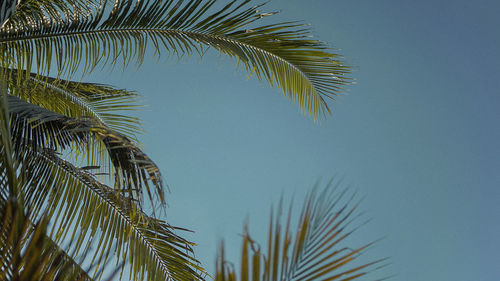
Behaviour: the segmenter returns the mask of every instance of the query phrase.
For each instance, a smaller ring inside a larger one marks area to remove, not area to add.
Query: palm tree
[[[243,65],[248,73],[279,87],[286,96],[298,104],[301,111],[318,120],[330,111],[325,99],[333,99],[349,81],[345,75],[350,71],[324,43],[310,38],[308,29],[302,24],[294,22],[266,23],[262,20],[274,12],[260,12],[262,5],[251,6],[251,0],[233,0],[222,6],[218,0],[175,1],[171,0],[23,0],[15,1],[7,0],[0,5],[0,81],[2,89],[0,188],[1,215],[5,218],[0,235],[1,272],[0,279],[22,280],[28,276],[34,280],[57,280],[67,276],[88,280],[103,276],[102,266],[112,260],[128,264],[129,278],[135,280],[201,280],[207,275],[193,254],[193,244],[176,234],[186,229],[172,226],[145,209],[165,209],[164,186],[159,168],[138,146],[135,136],[140,130],[140,121],[122,113],[137,106],[135,93],[107,85],[72,81],[75,74],[87,74],[99,67],[125,66],[134,61],[140,65],[149,50],[158,56],[165,52],[179,56],[203,54],[208,47],[234,58]],[[82,268],[82,259],[91,265],[90,269]]]

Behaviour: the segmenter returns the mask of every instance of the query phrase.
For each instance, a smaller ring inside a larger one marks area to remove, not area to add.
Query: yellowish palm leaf
[[[349,83],[349,69],[342,61],[339,55],[333,53],[324,43],[311,38],[307,25],[294,22],[267,24],[264,19],[276,13],[260,11],[262,5],[250,6],[250,0],[233,0],[221,8],[213,8],[220,0],[196,0],[188,1],[156,0],[86,1],[45,1],[25,0],[0,30],[0,61],[4,67],[30,70],[34,64],[38,73],[47,74],[54,65],[61,72],[72,74],[80,67],[85,72],[91,71],[98,65],[114,64],[121,60],[125,66],[133,60],[141,64],[149,47],[154,49],[156,54],[166,51],[180,56],[195,53],[204,53],[206,47],[211,47],[236,59],[243,64],[249,73],[278,86],[286,96],[299,103],[301,110],[318,118],[330,110],[325,99],[333,98],[341,92],[341,87]]]

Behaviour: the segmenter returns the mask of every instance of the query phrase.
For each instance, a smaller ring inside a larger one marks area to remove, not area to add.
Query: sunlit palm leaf
[[[276,215],[271,216],[267,254],[263,253],[257,243],[252,240],[246,225],[243,237],[243,242],[240,281],[258,280],[275,281],[288,281],[295,280],[308,281],[319,280],[323,281],[338,280],[353,280],[375,269],[384,259],[359,265],[354,262],[372,243],[353,249],[343,245],[345,239],[351,235],[356,228],[347,229],[356,217],[353,217],[358,204],[351,206],[353,197],[345,198],[347,190],[337,193],[333,190],[327,188],[320,192],[316,189],[306,198],[294,238],[291,229],[291,207],[284,229],[281,220],[281,203]],[[237,280],[235,271],[226,262],[224,256],[224,249],[222,245],[217,262],[216,273],[216,281],[222,281]]]
[[[84,117],[97,119],[107,127],[133,138],[141,131],[139,119],[122,114],[126,111],[135,110],[140,107],[137,102],[138,98],[138,94],[122,89],[117,89],[107,85],[70,81],[37,75],[34,72],[27,76],[24,71],[10,70],[6,70],[6,75],[10,75],[8,81],[9,93],[31,103],[42,107],[51,111],[75,118],[80,118]]]
[[[28,155],[24,158],[25,168],[22,173],[30,180],[26,191],[28,204],[36,211],[48,209],[47,215],[54,223],[51,236],[59,244],[65,241],[72,241],[71,250],[72,255],[86,251],[90,247],[96,249],[92,262],[103,260],[105,264],[112,253],[118,258],[129,261],[131,273],[133,280],[143,280],[146,273],[149,280],[197,280],[202,279],[203,270],[192,256],[191,243],[178,236],[173,232],[174,228],[163,221],[147,216],[134,202],[129,200],[114,190],[100,183],[90,174],[61,159],[50,150],[44,150]]]
[[[54,60],[58,70],[73,73],[82,64],[84,71],[90,71],[98,64],[116,63],[119,57],[126,65],[133,59],[141,63],[149,43],[158,55],[163,49],[181,56],[197,52],[202,53],[204,46],[210,46],[225,54],[234,57],[244,64],[249,73],[253,73],[273,84],[277,84],[287,96],[300,104],[301,110],[319,117],[330,110],[324,98],[334,98],[341,90],[341,86],[350,82],[345,76],[349,71],[336,54],[332,54],[324,43],[310,38],[310,32],[304,25],[296,23],[256,24],[260,19],[273,14],[258,11],[261,5],[249,7],[250,0],[234,0],[219,10],[211,8],[218,0],[168,1],[134,1],[130,0],[114,1],[89,1],[87,7],[80,5],[59,7],[42,2],[34,9],[34,0],[29,0],[18,7],[15,13],[0,31],[0,61],[6,67],[29,70],[34,63],[38,73],[48,73]],[[30,9],[41,11],[32,13]],[[50,12],[43,12],[50,8]]]
[[[89,119],[76,119],[50,111],[26,102],[14,96],[8,96],[9,110],[12,116],[12,131],[15,148],[18,153],[27,149],[39,147],[61,151],[75,143],[83,147],[89,144],[91,139],[97,139],[103,143],[116,170],[115,177],[115,184],[121,191],[128,192],[136,198],[142,199],[142,191],[144,188],[153,203],[153,196],[149,181],[155,186],[155,193],[163,204],[164,200],[164,190],[160,171],[156,164],[131,141],[127,137],[104,126],[99,120]]]

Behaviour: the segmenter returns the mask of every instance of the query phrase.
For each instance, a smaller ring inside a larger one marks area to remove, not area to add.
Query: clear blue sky
[[[301,197],[321,178],[325,182],[333,176],[340,176],[365,198],[362,207],[374,220],[359,231],[354,243],[388,236],[369,252],[370,256],[391,257],[392,265],[384,272],[398,274],[393,280],[435,280],[496,281],[500,276],[500,109],[500,2],[493,0],[462,1],[356,0],[272,0],[266,10],[282,10],[275,20],[303,20],[312,25],[314,35],[338,49],[355,69],[356,84],[347,88],[347,93],[334,105],[334,115],[319,125],[299,113],[297,106],[286,100],[279,91],[236,70],[233,60],[210,53],[202,59],[195,56],[178,62],[165,56],[157,63],[147,62],[138,70],[129,67],[126,72],[91,76],[86,80],[103,82],[136,91],[144,95],[148,110],[137,114],[143,119],[146,133],[140,137],[148,154],[159,164],[170,187],[168,222],[197,231],[191,238],[198,243],[197,254],[212,273],[217,242],[224,237],[229,244],[231,259],[239,256],[243,220],[249,217],[251,230],[260,239],[266,228],[271,204],[278,201],[281,195]]]

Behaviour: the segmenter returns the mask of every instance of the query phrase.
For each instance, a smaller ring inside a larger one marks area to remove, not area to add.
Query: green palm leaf
[[[92,280],[84,270],[70,257],[56,245],[46,236],[47,226],[49,221],[46,217],[42,217],[37,224],[32,224],[29,215],[25,215],[23,209],[17,201],[0,198],[0,216],[2,219],[0,222],[0,280],[76,280],[88,281]],[[16,228],[22,231],[14,234]]]
[[[121,134],[106,127],[96,119],[76,119],[56,113],[26,102],[16,97],[8,95],[9,110],[12,117],[12,132],[15,148],[18,154],[25,150],[39,147],[62,151],[75,143],[84,148],[91,143],[92,139],[102,142],[115,168],[115,186],[123,192],[129,192],[129,195],[142,201],[142,192],[144,188],[153,203],[154,201],[149,181],[155,186],[155,193],[163,204],[164,200],[164,190],[160,171],[156,164],[130,140]]]
[[[73,256],[93,248],[97,249],[92,258],[91,264],[106,264],[111,254],[120,259],[130,261],[131,279],[136,280],[144,280],[147,274],[148,280],[198,280],[202,279],[203,270],[192,256],[192,244],[174,233],[175,228],[162,221],[146,215],[135,202],[129,200],[113,189],[100,183],[90,174],[61,159],[52,150],[40,150],[37,152],[26,155],[23,160],[24,164],[23,175],[30,180],[25,189],[27,204],[33,208],[35,216],[45,209],[53,224],[50,237],[59,245],[65,241],[72,241],[69,251]]]
[[[136,134],[142,132],[139,119],[123,114],[125,111],[136,110],[140,107],[137,103],[138,97],[136,93],[121,89],[117,89],[107,85],[99,84],[70,81],[43,76],[32,73],[28,75],[25,71],[9,70],[4,71],[11,78],[7,80],[9,93],[18,97],[30,103],[60,114],[75,118],[92,118],[100,121],[104,126],[135,139]]]
[[[88,5],[77,3],[56,5],[46,1],[36,4],[31,0],[22,3],[0,31],[0,61],[4,67],[30,70],[32,65],[36,65],[37,73],[49,73],[54,59],[56,68],[61,72],[74,73],[81,65],[85,71],[91,71],[99,64],[115,64],[120,58],[125,65],[133,59],[141,63],[149,45],[158,54],[165,50],[180,56],[195,52],[204,53],[204,46],[209,46],[242,62],[248,72],[279,86],[286,96],[299,103],[301,110],[317,118],[330,111],[324,98],[334,98],[350,80],[344,76],[350,71],[324,43],[310,38],[310,31],[302,24],[292,22],[258,25],[261,19],[273,14],[258,11],[261,5],[249,7],[250,0],[234,0],[220,9],[213,9],[216,0],[195,0],[187,2],[167,0],[159,1],[88,1]]]
[[[130,261],[131,276],[136,280],[142,280],[147,276],[149,280],[197,280],[202,279],[203,270],[192,256],[191,243],[173,233],[176,228],[160,220],[147,216],[135,202],[130,200],[114,190],[100,183],[90,174],[59,158],[53,150],[37,146],[42,144],[57,143],[60,147],[71,142],[84,140],[89,132],[96,129],[81,120],[75,120],[27,103],[12,96],[7,96],[7,100],[2,103],[2,108],[8,109],[11,118],[14,143],[11,152],[18,151],[16,159],[21,165],[19,178],[24,179],[22,193],[27,195],[25,199],[26,205],[30,207],[30,220],[37,220],[45,216],[51,218],[52,227],[50,237],[54,238],[53,246],[62,244],[66,241],[71,241],[69,248],[72,257],[87,252],[92,246],[98,249],[93,255],[91,264],[105,265],[110,255],[114,253],[116,258]],[[17,259],[7,252],[2,253],[2,257],[14,257],[7,259],[11,269],[5,274],[20,274],[24,276],[41,276],[39,280],[50,280],[50,275],[65,279],[75,279],[58,273],[65,273],[65,268],[70,268],[85,280],[86,276],[75,270],[77,264],[69,261],[64,253],[56,250],[57,256],[44,251],[30,253],[30,257],[39,257],[38,262],[28,258],[29,265],[44,265],[32,267],[20,262],[27,259],[18,255]],[[14,167],[5,165],[6,161],[2,161],[0,166],[2,170],[2,191],[6,190],[6,169]],[[20,140],[17,128],[24,128],[22,136],[37,136]],[[99,266],[94,269],[94,276],[100,276],[103,272]],[[33,249],[40,249],[41,238],[36,240]],[[19,150],[18,146],[31,147],[27,150]],[[7,135],[12,131],[7,128],[2,136]],[[11,237],[25,237],[26,235],[17,234]],[[41,129],[38,137],[34,129]],[[12,225],[7,220],[4,225]],[[31,249],[29,245],[21,248]],[[65,133],[66,137],[57,136]],[[43,239],[44,243],[52,240]]]
[[[121,134],[129,139],[136,141],[136,134],[141,131],[139,119],[125,115],[125,111],[138,109],[137,99],[138,95],[132,92],[115,88],[105,85],[90,83],[83,83],[40,76],[33,73],[27,76],[25,72],[13,70],[4,70],[8,78],[8,85],[9,93],[30,103],[60,114],[77,119],[91,119],[97,121],[102,127],[106,127]],[[107,147],[100,141],[89,140],[93,145],[87,145],[83,149],[71,150],[71,154],[75,160],[85,166],[98,167],[100,172],[114,176],[113,166],[107,153]]]
[[[352,249],[342,245],[355,229],[349,226],[357,217],[353,217],[358,204],[352,205],[353,196],[346,199],[347,190],[337,193],[335,189],[326,188],[320,192],[316,189],[310,193],[304,202],[294,238],[292,234],[291,225],[291,207],[284,229],[281,220],[281,202],[276,215],[271,214],[271,219],[269,230],[267,254],[264,254],[259,245],[251,239],[246,225],[243,237],[243,243],[241,265],[241,281],[257,280],[287,281],[296,280],[307,281],[320,280],[324,281],[339,280],[352,280],[364,275],[370,271],[374,270],[384,259],[362,264],[354,264],[358,257],[373,243],[369,243],[356,249]],[[216,281],[222,281],[237,280],[235,270],[226,263],[224,255],[224,247],[222,243],[217,262],[216,271]]]
[[[26,215],[24,206],[25,198],[22,186],[26,183],[24,175],[15,171],[25,169],[19,159],[19,155],[15,154],[10,135],[9,114],[4,76],[0,76],[1,97],[0,112],[0,133],[2,141],[0,145],[1,158],[0,167],[0,280],[90,280],[86,272],[70,257],[55,244],[46,234],[48,220],[43,215],[37,224],[31,223],[29,207]]]

